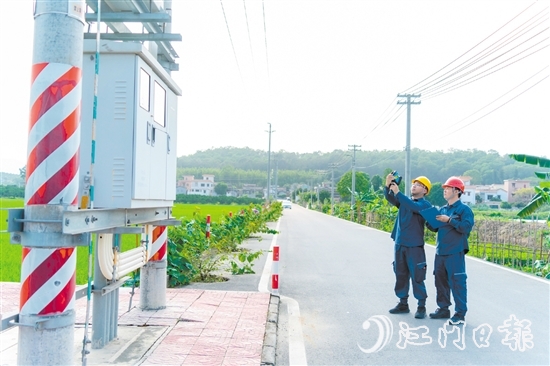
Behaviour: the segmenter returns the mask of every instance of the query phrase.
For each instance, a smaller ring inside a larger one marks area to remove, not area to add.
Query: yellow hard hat
[[[425,176],[420,176],[412,180],[412,183],[419,182],[423,184],[427,189],[427,193],[428,195],[431,189],[431,183],[429,179]]]

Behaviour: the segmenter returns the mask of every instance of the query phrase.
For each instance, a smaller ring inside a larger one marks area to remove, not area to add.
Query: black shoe
[[[464,316],[457,313],[456,312],[450,320],[449,322],[451,325],[455,325],[466,322],[465,321],[465,317]]]
[[[418,306],[417,310],[415,314],[415,318],[420,319],[422,319],[426,317],[426,310],[425,306]]]
[[[395,307],[389,310],[390,313],[395,314],[405,313],[409,313],[410,311],[408,304],[398,303]]]
[[[431,313],[429,314],[430,318],[435,319],[446,319],[450,318],[450,311],[447,309],[438,308],[434,313]]]

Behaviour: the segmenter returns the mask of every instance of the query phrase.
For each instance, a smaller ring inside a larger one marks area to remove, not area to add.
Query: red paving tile
[[[244,359],[239,357],[235,358],[231,357],[225,357],[222,366],[241,366],[256,365],[256,366],[261,364],[261,357],[258,356],[254,358],[244,358]]]
[[[214,355],[210,356],[196,355],[188,355],[182,364],[183,365],[206,365],[213,366],[222,365],[224,361],[224,356]]]
[[[154,345],[147,356],[139,362],[143,365],[260,365],[261,355],[270,295],[265,293],[212,291],[189,289],[167,289],[166,294],[167,301],[166,308],[156,311],[144,311],[139,308],[139,291],[136,287],[129,311],[131,288],[121,288],[119,294],[119,325],[166,325],[171,327],[167,335]],[[19,283],[0,283],[2,315],[19,309]],[[85,321],[86,305],[86,298],[81,298],[74,303],[77,316],[76,324],[81,324]],[[91,316],[93,307],[89,307]]]

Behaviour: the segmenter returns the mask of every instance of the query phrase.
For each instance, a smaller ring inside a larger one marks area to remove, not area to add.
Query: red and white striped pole
[[[149,256],[149,261],[159,261],[166,260],[167,252],[167,226],[157,226],[153,229],[152,236],[152,243]]]
[[[279,246],[274,244],[273,249],[273,253],[272,274],[272,293],[276,295],[279,294]]]
[[[210,239],[210,233],[211,221],[211,217],[212,216],[208,215],[206,217],[206,239]]]
[[[81,81],[83,42],[82,38],[84,1],[35,1],[35,12],[32,77],[26,175],[25,204],[25,221],[21,241],[23,247],[22,256],[19,324],[18,364],[74,364],[73,348],[66,346],[74,344],[76,250],[68,237],[62,234],[61,218],[65,209],[76,209],[79,173]]]

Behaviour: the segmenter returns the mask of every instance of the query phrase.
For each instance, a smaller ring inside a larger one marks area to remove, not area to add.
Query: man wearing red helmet
[[[461,202],[460,197],[464,192],[464,184],[462,180],[456,177],[450,177],[443,185],[444,190],[443,195],[448,204],[440,208],[436,219],[445,224],[436,229],[427,224],[430,230],[437,232],[436,247],[436,253],[434,265],[434,269],[436,292],[436,300],[438,308],[434,313],[430,313],[430,318],[437,319],[450,319],[450,294],[452,290],[455,307],[455,313],[450,321],[453,325],[464,321],[467,310],[467,298],[465,258],[465,254],[469,251],[468,240],[469,235],[474,225],[474,214],[468,206]]]
[[[425,221],[419,212],[432,206],[424,197],[431,188],[431,183],[427,177],[423,176],[418,177],[412,181],[410,198],[400,192],[394,175],[390,173],[386,178],[386,184],[384,188],[384,194],[389,203],[399,208],[398,214],[390,237],[395,241],[394,261],[393,263],[396,280],[394,291],[400,302],[394,307],[388,311],[393,314],[409,313],[408,299],[409,295],[409,285],[412,281],[413,294],[418,302],[418,306],[415,318],[421,319],[426,317],[426,309],[425,305],[427,293],[424,281],[426,276],[426,259],[424,247],[424,229]]]

